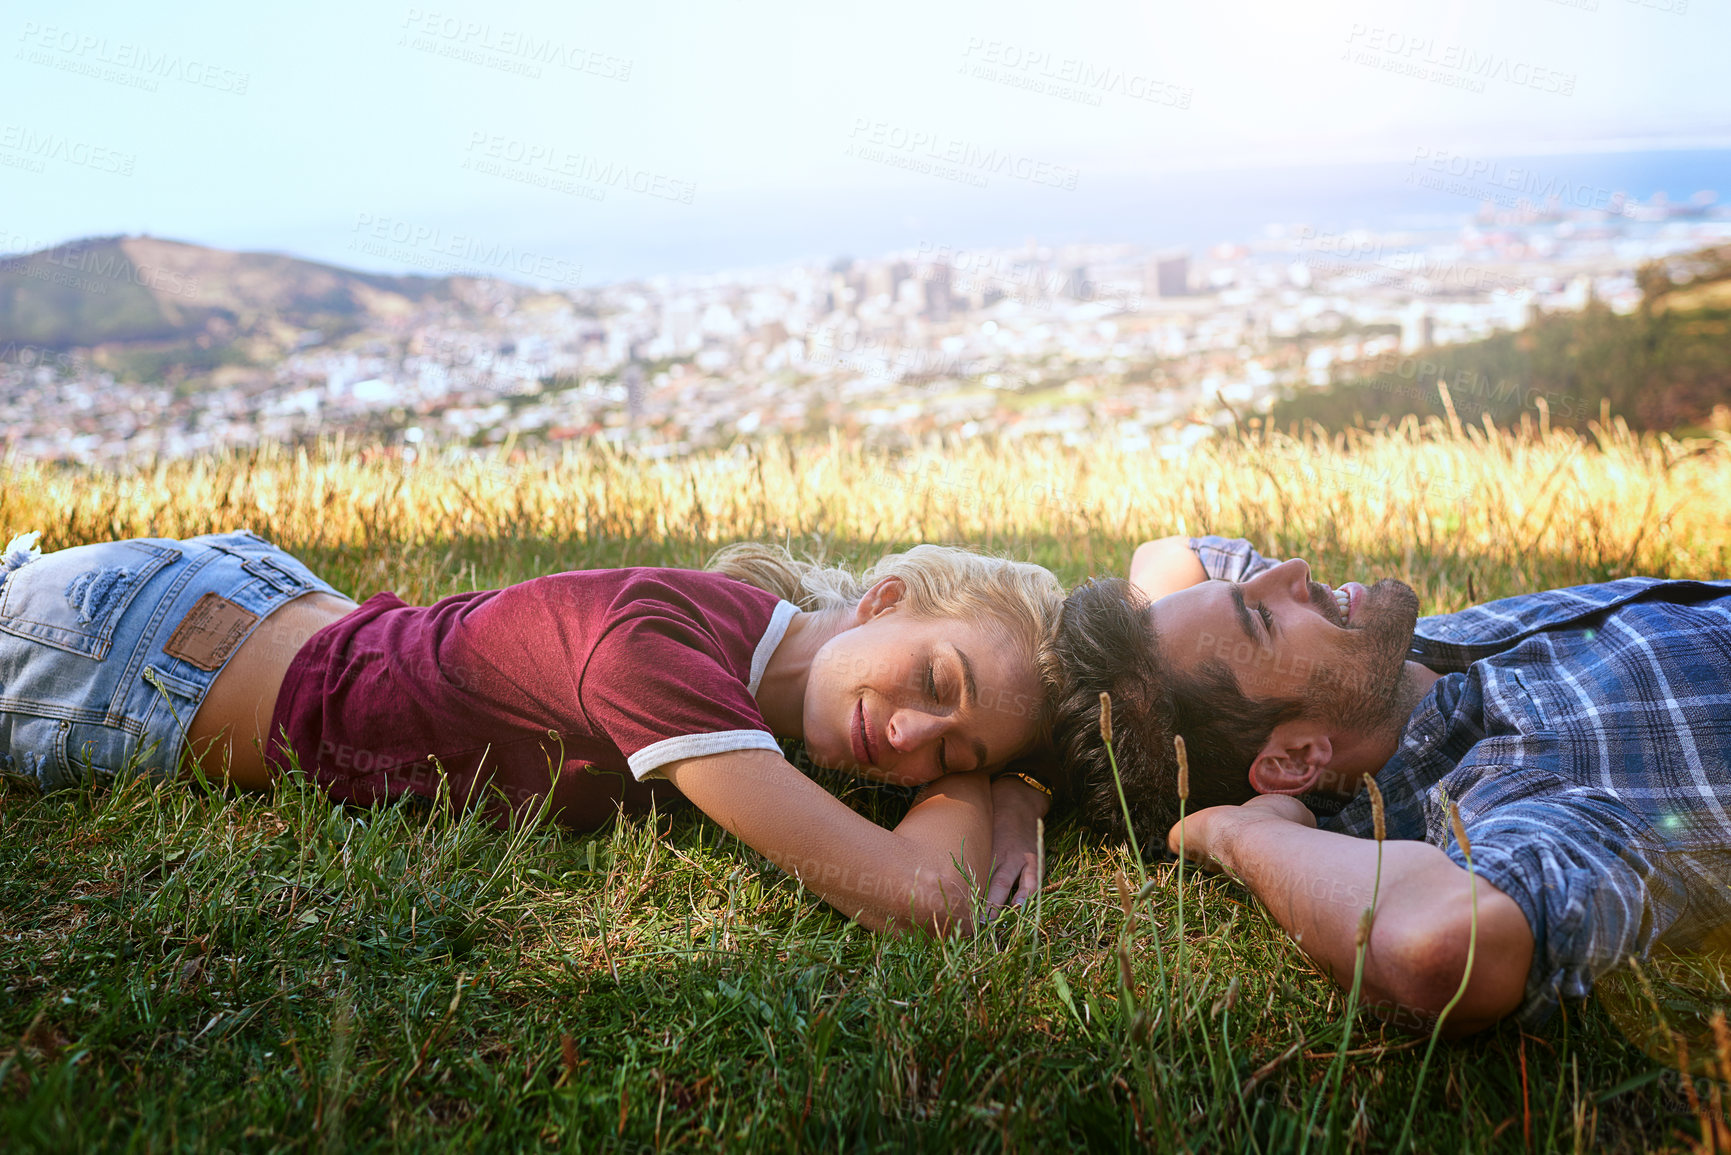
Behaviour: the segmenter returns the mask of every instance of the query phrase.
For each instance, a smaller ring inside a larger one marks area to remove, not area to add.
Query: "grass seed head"
[[[1455,838],[1465,855],[1470,858],[1473,851],[1457,806],[1445,793],[1443,799],[1443,806]]]
[[[1177,796],[1182,801],[1187,801],[1189,794],[1189,770],[1186,744],[1182,735],[1175,735],[1174,744],[1177,763]]]
[[[1102,691],[1099,696],[1100,703],[1099,718],[1099,727],[1102,740],[1109,745],[1113,741],[1112,712],[1111,699],[1108,692]]]
[[[1373,775],[1367,774],[1363,780],[1371,801],[1374,837],[1378,843],[1386,841],[1386,815],[1383,795]]]

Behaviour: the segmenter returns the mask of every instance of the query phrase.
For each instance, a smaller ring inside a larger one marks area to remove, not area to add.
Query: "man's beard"
[[[1412,709],[1405,696],[1405,667],[1417,621],[1419,601],[1414,590],[1402,582],[1386,578],[1369,587],[1358,609],[1363,624],[1352,628],[1335,659],[1319,667],[1309,680],[1305,694],[1306,713],[1344,731],[1365,735],[1382,735],[1403,725]],[[1313,584],[1312,598],[1329,617],[1338,622],[1340,616],[1326,587]]]

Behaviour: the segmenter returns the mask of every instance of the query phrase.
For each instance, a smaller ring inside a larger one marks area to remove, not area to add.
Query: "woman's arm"
[[[976,890],[992,869],[992,785],[984,772],[949,775],[929,785],[894,830],[881,828],[852,810],[776,754],[763,750],[745,750],[679,760],[660,768],[682,794],[722,826],[795,877],[837,909],[873,930],[917,928],[935,934],[972,933]]]
[[[1130,566],[1129,580],[1152,600],[1207,580],[1207,575],[1201,562],[1191,548],[1189,535],[1176,535],[1144,543],[1135,550]]]

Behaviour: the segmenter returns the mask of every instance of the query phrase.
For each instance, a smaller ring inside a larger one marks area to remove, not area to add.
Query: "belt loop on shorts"
[[[0,553],[0,583],[11,572],[39,559],[42,554],[37,544],[41,536],[40,530],[20,534],[11,539]]]
[[[289,571],[268,556],[251,556],[243,564],[244,569],[284,593],[297,593],[311,588],[303,579]]]

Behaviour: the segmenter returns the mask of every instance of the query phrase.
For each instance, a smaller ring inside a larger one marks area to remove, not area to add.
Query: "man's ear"
[[[891,611],[899,605],[905,593],[905,582],[899,577],[886,577],[875,583],[862,597],[856,609],[856,623],[863,624],[882,613]]]
[[[1301,719],[1281,724],[1275,728],[1261,752],[1255,758],[1249,770],[1249,783],[1258,794],[1301,795],[1315,789],[1318,781],[1329,768],[1333,752],[1331,740],[1325,727],[1318,722]]]

